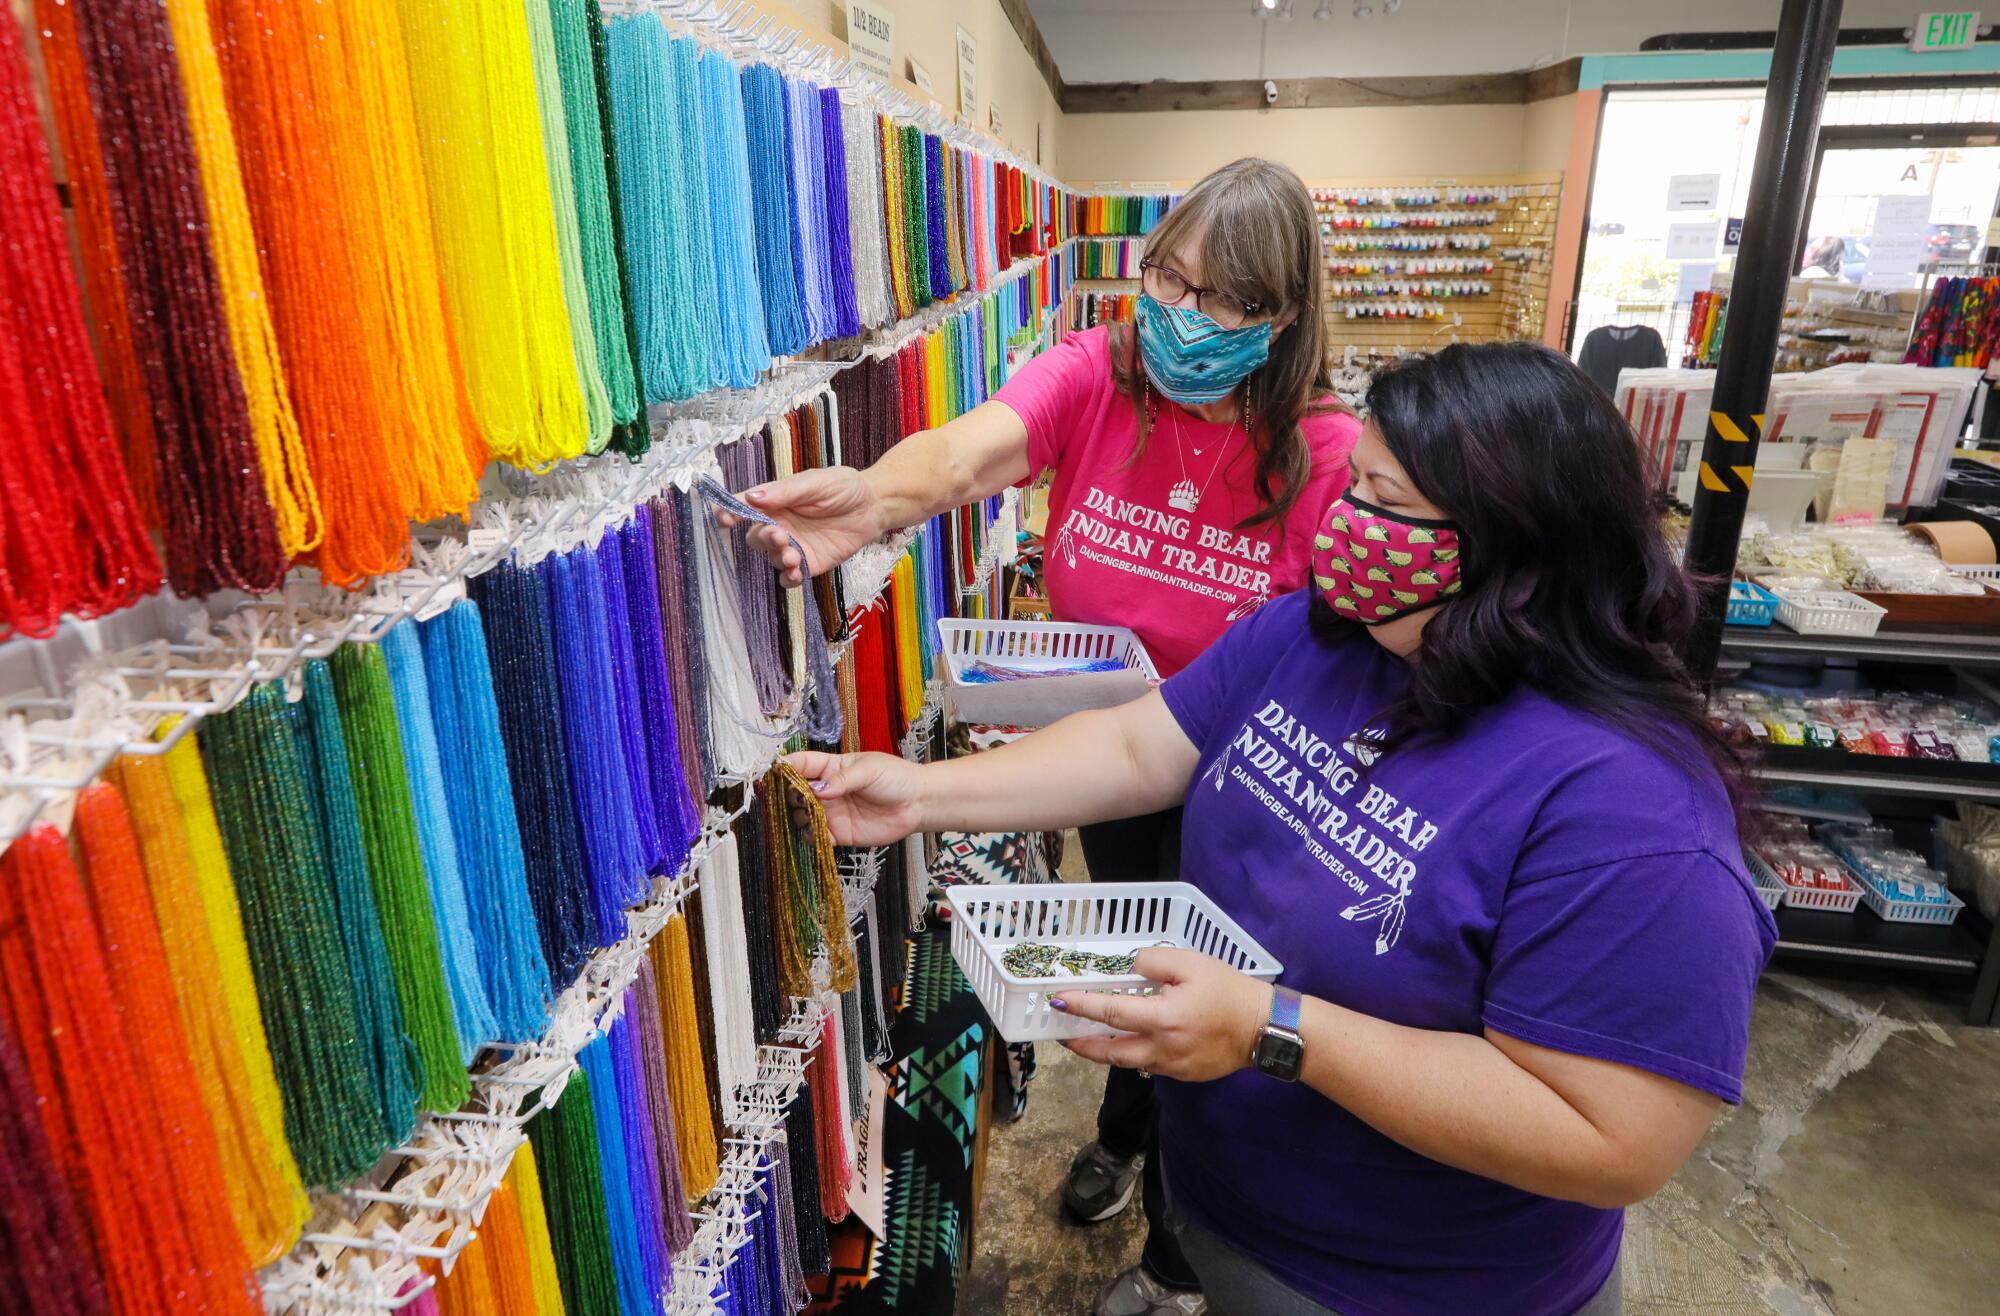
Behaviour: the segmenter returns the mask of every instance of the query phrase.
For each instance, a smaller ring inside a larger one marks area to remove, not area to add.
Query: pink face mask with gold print
[[[1314,583],[1338,614],[1370,625],[1449,601],[1461,589],[1457,527],[1450,521],[1406,518],[1347,494],[1333,502],[1315,541],[1312,565]]]

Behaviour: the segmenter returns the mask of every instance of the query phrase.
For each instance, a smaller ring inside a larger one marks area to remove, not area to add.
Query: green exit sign
[[[1927,53],[1964,50],[1972,48],[1979,36],[1979,16],[1977,11],[1919,13],[1912,31],[1910,50],[1917,53]]]

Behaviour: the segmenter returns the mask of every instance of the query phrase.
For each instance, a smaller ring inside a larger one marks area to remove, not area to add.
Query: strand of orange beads
[[[172,980],[153,909],[138,842],[124,798],[112,784],[99,781],[78,794],[74,826],[83,851],[100,937],[129,1051],[137,1063],[146,1100],[124,1117],[156,1124],[159,1145],[173,1168],[169,1178],[181,1204],[203,1300],[212,1311],[258,1311],[257,1287],[231,1213],[214,1132],[202,1102],[176,1007]]]
[[[337,109],[319,118],[349,236],[357,317],[375,330],[365,336],[362,362],[384,404],[390,477],[404,517],[421,521],[462,514],[474,499],[487,453],[466,397],[446,308],[403,37],[394,0],[348,0],[343,4],[304,6],[297,17],[306,31],[307,73],[315,105]]]
[[[210,9],[259,248],[307,456],[319,493],[326,528],[314,560],[329,583],[347,587],[404,566],[409,538],[405,500],[395,488],[390,442],[398,428],[387,414],[390,396],[377,392],[371,340],[382,328],[362,319],[355,231],[343,206],[330,119],[353,112],[353,106],[320,103],[310,76],[315,36],[309,24],[322,6],[258,4],[251,0],[215,0]]]
[[[138,1063],[127,1044],[107,968],[81,880],[66,840],[53,826],[40,825],[13,843],[0,860],[0,975],[13,1032],[27,1057],[48,1137],[97,1248],[111,1309],[120,1316],[153,1316],[166,1311],[206,1310],[205,1291],[173,1184],[172,1167],[151,1120],[133,1116],[150,1108]]]

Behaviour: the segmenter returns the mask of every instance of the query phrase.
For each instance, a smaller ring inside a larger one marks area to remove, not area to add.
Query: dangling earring
[[[1253,400],[1253,384],[1247,380],[1244,386],[1244,397],[1241,409],[1241,419],[1244,432],[1247,438],[1251,433],[1255,422],[1255,414]]]

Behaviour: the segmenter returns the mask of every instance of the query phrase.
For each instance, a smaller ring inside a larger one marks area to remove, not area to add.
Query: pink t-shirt
[[[1127,626],[1140,637],[1163,677],[1182,670],[1238,619],[1306,582],[1315,527],[1328,504],[1346,487],[1348,456],[1360,432],[1360,422],[1342,411],[1308,414],[1301,423],[1311,460],[1308,484],[1284,523],[1234,528],[1265,505],[1255,492],[1253,451],[1239,428],[1204,422],[1161,398],[1144,456],[1130,463],[1138,426],[1137,406],[1113,387],[1106,327],[1072,334],[1056,348],[1027,363],[997,394],[1027,425],[1031,469],[1055,471],[1043,559],[1051,605],[1058,620]]]

